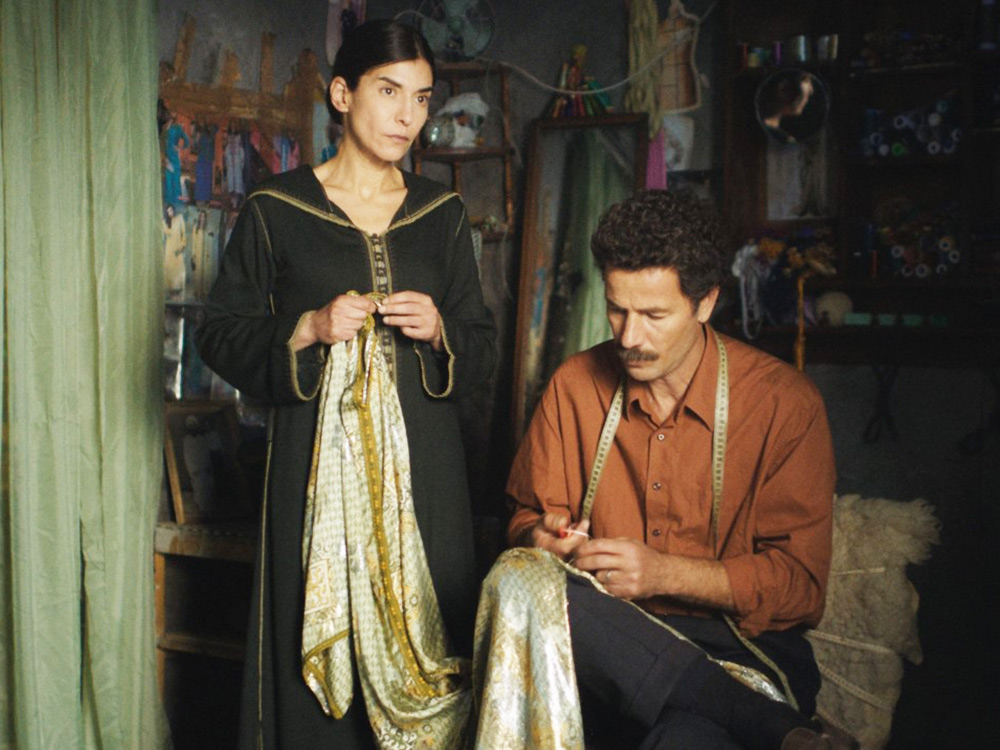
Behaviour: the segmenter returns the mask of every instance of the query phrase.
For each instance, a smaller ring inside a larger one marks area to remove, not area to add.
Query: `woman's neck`
[[[371,200],[384,193],[404,187],[402,173],[392,163],[382,161],[358,148],[356,144],[345,138],[336,156],[316,169],[317,176],[325,187],[359,196],[362,200]]]

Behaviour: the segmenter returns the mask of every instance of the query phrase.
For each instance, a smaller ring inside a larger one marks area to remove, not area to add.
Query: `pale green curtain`
[[[632,191],[631,167],[623,162],[614,145],[596,130],[588,129],[580,134],[578,141],[574,143],[569,162],[570,205],[566,245],[568,254],[564,259],[571,275],[580,280],[571,299],[569,319],[562,354],[563,359],[611,338],[611,330],[607,319],[603,280],[591,253],[590,241],[602,215],[612,204],[624,200]]]
[[[154,0],[0,0],[0,261],[3,273],[2,324],[2,413],[5,438],[0,457],[3,484],[0,529],[0,748],[119,748],[130,750],[163,747],[164,731],[156,684],[153,620],[152,538],[162,470],[161,444],[162,259],[159,236],[158,147],[156,133],[157,42]]]

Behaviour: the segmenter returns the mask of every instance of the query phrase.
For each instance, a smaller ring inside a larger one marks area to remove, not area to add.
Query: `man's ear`
[[[329,93],[330,102],[334,109],[342,114],[346,114],[349,110],[350,100],[350,90],[345,79],[338,76],[333,79],[330,84]]]
[[[706,294],[698,304],[696,314],[697,319],[701,323],[706,323],[710,318],[719,295],[720,289],[716,286]]]

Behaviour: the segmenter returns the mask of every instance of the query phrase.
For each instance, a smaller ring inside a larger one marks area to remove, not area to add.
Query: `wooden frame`
[[[164,444],[165,466],[171,501],[177,523],[186,524],[246,518],[250,514],[247,482],[238,459],[240,435],[236,410],[232,402],[188,401],[165,404]]]
[[[540,394],[551,373],[545,371],[541,355],[546,346],[548,300],[552,294],[562,255],[560,239],[567,214],[562,197],[573,188],[564,184],[568,150],[574,136],[588,129],[597,129],[609,140],[631,151],[631,170],[634,189],[645,186],[648,146],[648,128],[646,114],[623,114],[545,119],[533,122],[529,142],[522,236],[522,248],[515,339],[511,425],[510,437],[514,446],[519,442]]]

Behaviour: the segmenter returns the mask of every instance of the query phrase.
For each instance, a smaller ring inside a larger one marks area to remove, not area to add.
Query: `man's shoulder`
[[[730,337],[721,336],[726,346],[729,363],[731,389],[749,400],[764,399],[777,403],[822,404],[822,397],[811,378],[788,363],[746,343]]]

